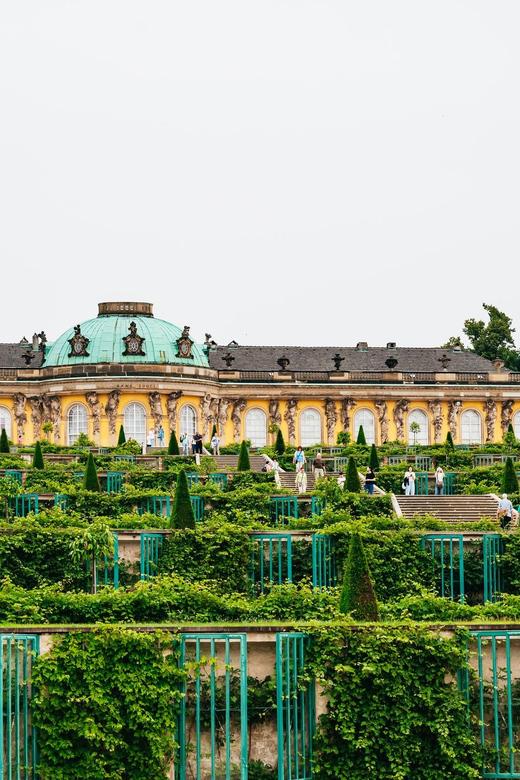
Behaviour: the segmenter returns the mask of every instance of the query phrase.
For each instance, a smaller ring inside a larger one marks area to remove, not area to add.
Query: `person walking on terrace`
[[[303,466],[296,472],[296,476],[295,483],[299,493],[306,493],[307,489],[307,476]]]
[[[325,470],[325,465],[322,459],[322,454],[318,452],[318,454],[312,463],[312,470],[314,473],[316,479],[321,478],[325,478],[326,468]]]
[[[497,519],[499,519],[501,528],[506,529],[511,521],[514,509],[512,503],[508,498],[507,494],[503,493],[498,505],[497,512]]]
[[[293,462],[296,466],[296,473],[303,469],[305,462],[306,464],[306,459],[305,454],[301,445],[300,445],[295,452],[293,458]]]

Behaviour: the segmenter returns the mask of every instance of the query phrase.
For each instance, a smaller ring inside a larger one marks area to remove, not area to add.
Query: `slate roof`
[[[28,365],[22,356],[28,349],[32,352],[31,343],[0,343],[0,368],[9,368],[13,369],[24,368],[37,368],[41,366],[43,356],[41,351],[36,351],[32,353],[36,356]]]
[[[384,347],[368,347],[365,352],[353,347],[306,347],[284,346],[249,346],[229,347],[219,346],[209,352],[210,367],[219,370],[226,369],[226,362],[221,358],[229,352],[235,359],[230,366],[231,370],[246,371],[280,371],[281,367],[276,361],[284,356],[290,360],[286,370],[296,372],[310,372],[314,371],[327,372],[334,370],[334,356],[338,353],[343,359],[340,371],[368,371],[377,372],[389,370],[385,363],[388,358],[395,358],[398,362],[394,370],[404,372],[442,372],[442,364],[438,361],[444,354],[451,359],[446,370],[450,372],[491,372],[496,371],[490,361],[468,351],[455,351],[438,348],[410,347],[398,347],[391,349]]]

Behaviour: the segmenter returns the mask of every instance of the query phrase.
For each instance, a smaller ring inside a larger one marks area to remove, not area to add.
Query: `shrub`
[[[40,441],[37,441],[35,447],[32,465],[34,469],[44,469],[44,462],[41,447]]]
[[[342,614],[350,614],[354,619],[362,621],[379,621],[379,613],[377,603],[362,541],[359,533],[353,533],[351,540],[347,562],[345,569],[339,609]]]
[[[251,469],[248,448],[246,442],[242,441],[239,455],[238,460],[237,471],[248,471]]]
[[[214,422],[212,429],[210,437],[210,442],[213,438],[217,433],[217,427],[215,423]]]
[[[376,447],[374,443],[372,443],[370,451],[369,464],[374,471],[379,470],[379,460]]]
[[[196,526],[194,513],[189,493],[187,478],[184,470],[181,470],[178,475],[172,512],[171,518],[173,526],[178,529],[195,529]]]
[[[175,431],[172,431],[169,443],[168,450],[168,455],[179,455],[180,453],[179,447]]]
[[[126,441],[126,437],[123,425],[121,425],[119,431],[117,446],[123,445]]]
[[[7,435],[6,429],[4,428],[3,428],[0,435],[0,453],[8,453],[10,452],[9,441]]]
[[[364,430],[362,424],[359,428],[358,435],[356,440],[356,444],[362,445],[366,446],[367,442],[366,443],[366,438],[364,432]]]
[[[452,435],[450,431],[448,431],[445,444],[447,450],[448,449],[455,449],[455,447]]]
[[[341,444],[347,445],[349,444],[351,440],[351,436],[349,432],[345,431],[340,431],[337,435],[336,441],[337,445],[343,445]]]
[[[100,492],[100,485],[94,460],[92,453],[89,453],[88,457],[82,485],[83,489],[92,492]]]
[[[515,468],[511,457],[507,457],[503,471],[501,487],[503,493],[511,494],[519,492],[519,483]]]
[[[286,448],[282,432],[279,428],[277,431],[276,440],[275,444],[274,451],[277,456],[282,456],[284,453]]]
[[[361,492],[361,483],[355,459],[353,456],[350,456],[348,462],[346,474],[346,480],[344,485],[344,489],[348,492]]]

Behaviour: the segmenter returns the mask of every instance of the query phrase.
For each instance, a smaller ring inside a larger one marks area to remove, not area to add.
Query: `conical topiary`
[[[38,469],[44,469],[44,461],[40,441],[36,441],[35,449],[32,464],[33,468]]]
[[[237,468],[238,471],[248,471],[251,469],[248,448],[246,442],[242,441],[239,454]]]
[[[364,431],[362,424],[359,428],[357,437],[356,442],[356,444],[363,445],[367,446],[365,445],[367,444],[366,439],[364,432]]]
[[[168,455],[179,455],[180,453],[179,447],[175,431],[172,431],[169,443],[168,450]]]
[[[126,443],[126,437],[123,425],[121,425],[119,431],[117,446],[120,446]]]
[[[511,433],[514,435],[515,433],[514,428],[511,422],[508,425],[507,433]]]
[[[180,529],[195,529],[195,517],[189,493],[187,477],[184,470],[180,470],[177,479],[175,494],[171,518],[173,527]]]
[[[89,452],[82,485],[83,489],[93,492],[98,492],[101,490],[94,459],[91,452]]]
[[[348,462],[345,481],[344,488],[347,492],[361,492],[361,482],[354,457],[350,455]]]
[[[519,483],[515,468],[511,457],[507,457],[502,476],[502,483],[501,488],[503,493],[511,494],[515,494],[519,492]]]
[[[454,443],[452,435],[450,431],[448,431],[445,444],[446,448],[449,448],[454,449],[455,446]]]
[[[361,537],[359,533],[354,533],[351,538],[348,557],[345,568],[339,609],[342,614],[351,614],[354,619],[361,621],[379,621],[379,610]]]
[[[216,424],[213,424],[213,427],[211,433],[210,440],[210,442],[213,438],[217,433],[217,428]]]
[[[281,429],[278,429],[276,437],[275,448],[274,446],[275,453],[278,457],[282,456],[286,448],[283,436]]]
[[[376,447],[374,443],[371,446],[370,453],[369,464],[371,468],[375,471],[379,469],[379,461]]]
[[[6,430],[7,429],[3,428],[0,435],[0,453],[8,453],[10,452],[9,443]]]

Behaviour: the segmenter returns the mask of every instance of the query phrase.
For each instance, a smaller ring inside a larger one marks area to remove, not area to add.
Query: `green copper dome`
[[[166,321],[154,318],[151,312],[151,304],[99,303],[100,313],[97,318],[85,321],[76,327],[72,327],[47,347],[44,366],[95,364],[104,363],[158,364],[175,364],[204,367],[209,367],[206,355],[202,347],[194,342],[191,346],[191,357],[178,357],[181,351],[177,341],[187,335],[178,327]]]

